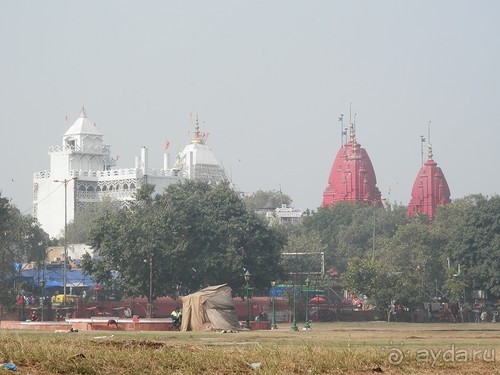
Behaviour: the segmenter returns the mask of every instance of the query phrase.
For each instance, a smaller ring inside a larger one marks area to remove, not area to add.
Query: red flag
[[[165,139],[164,144],[164,150],[167,150],[170,144],[168,140],[169,139]]]
[[[117,155],[115,160],[118,161],[118,160],[120,157],[121,156]]]

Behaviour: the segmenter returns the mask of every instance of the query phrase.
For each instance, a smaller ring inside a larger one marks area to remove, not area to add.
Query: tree
[[[387,320],[389,321],[391,317],[391,307],[395,304],[400,304],[412,308],[418,305],[420,300],[419,295],[419,274],[417,270],[396,268],[392,265],[382,261],[359,258],[354,258],[349,260],[346,272],[342,276],[342,280],[348,291],[367,296],[369,300],[378,310],[383,311],[387,314]]]
[[[284,205],[290,206],[292,202],[292,200],[288,195],[284,194],[280,191],[265,191],[259,190],[249,196],[245,196],[243,199],[248,209],[254,210],[258,210],[269,209],[273,210]]]
[[[471,290],[477,289],[486,291],[491,298],[500,298],[500,196],[494,196],[490,198],[479,195],[472,195],[457,201],[439,210],[435,220],[441,232],[447,238],[447,245],[444,252],[453,265],[461,265],[464,280]]]
[[[117,211],[119,208],[117,202],[110,199],[105,199],[104,201],[89,203],[85,205],[80,209],[76,211],[73,221],[67,225],[67,239],[68,243],[88,243],[89,235],[90,230],[94,222],[107,213]]]
[[[13,302],[15,296],[9,289],[15,279],[17,271],[15,265],[17,263],[36,262],[39,264],[46,259],[46,255],[48,240],[48,236],[40,227],[36,220],[29,216],[22,215],[16,207],[11,204],[9,200],[0,194],[0,275],[1,279],[0,292],[0,304],[3,306]]]
[[[322,240],[318,233],[311,231],[300,225],[280,226],[285,233],[287,240],[286,244],[284,248],[284,252],[290,254],[282,256],[282,265],[285,275],[283,276],[285,280],[298,282],[301,278],[304,279],[309,275],[322,271],[322,261],[323,257],[319,254],[326,252],[326,245],[322,243]],[[301,255],[294,255],[299,252]],[[299,275],[295,278],[292,276]]]
[[[331,207],[320,208],[317,213],[309,217],[304,217],[303,224],[307,231],[318,233],[322,243],[326,245],[326,266],[340,272],[344,271],[350,258],[363,256],[368,253],[372,256],[375,249],[379,248],[386,238],[390,238],[396,231],[398,227],[406,222],[405,215],[405,210],[398,206],[388,208],[371,206],[363,204],[339,203]]]
[[[170,185],[163,194],[152,198],[142,189],[137,196],[141,198],[128,210],[108,213],[96,222],[90,232],[90,243],[99,256],[91,260],[88,256],[83,263],[84,269],[101,281],[112,284],[129,296],[140,295],[149,296],[149,272],[153,275],[152,297],[192,292],[204,286],[228,283],[236,290],[244,285],[243,273],[248,269],[253,276],[252,283],[258,288],[268,286],[275,274],[280,272],[279,263],[281,249],[284,243],[284,236],[268,226],[264,220],[252,211],[247,210],[241,198],[226,182],[214,186],[204,182],[187,181],[182,183]]]

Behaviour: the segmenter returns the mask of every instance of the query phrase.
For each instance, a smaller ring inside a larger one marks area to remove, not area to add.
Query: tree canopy
[[[106,199],[99,202],[88,203],[80,209],[76,210],[74,218],[72,222],[68,223],[67,228],[67,239],[68,243],[88,243],[90,230],[94,222],[99,218],[110,212],[118,211],[119,207],[116,202],[110,199]]]
[[[280,253],[285,240],[283,234],[269,227],[261,217],[247,208],[237,193],[226,183],[212,185],[202,182],[188,181],[171,185],[162,194],[151,198],[152,189],[146,185],[138,194],[138,201],[128,210],[123,209],[116,212],[108,212],[97,221],[90,232],[90,244],[97,252],[98,256],[93,259],[87,256],[82,266],[99,281],[112,285],[130,296],[149,295],[149,273],[153,275],[153,299],[159,296],[189,293],[205,286],[228,283],[236,290],[244,284],[243,275],[247,269],[253,276],[252,283],[258,288],[266,287],[279,273]]]
[[[259,190],[250,195],[242,198],[249,209],[254,210],[275,209],[284,205],[288,206],[292,203],[292,199],[288,195],[284,194],[280,191],[265,191]]]
[[[43,262],[46,257],[46,253],[49,239],[47,234],[43,231],[35,219],[27,215],[22,215],[18,209],[6,198],[0,195],[0,274],[1,278],[0,295],[0,304],[7,304],[12,301],[13,295],[9,290],[10,281],[14,280],[17,271],[16,264],[31,262]]]

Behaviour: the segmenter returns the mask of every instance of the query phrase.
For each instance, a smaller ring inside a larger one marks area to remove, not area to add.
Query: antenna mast
[[[343,137],[344,135],[343,123],[343,119],[344,115],[342,114],[341,114],[338,119],[339,123],[340,121],[341,130],[340,128],[341,132],[341,144],[340,146],[342,147],[344,143]]]
[[[431,121],[429,121],[428,124],[428,144],[431,145]]]
[[[424,164],[424,156],[423,145],[426,140],[426,138],[425,137],[421,135],[420,137],[421,139],[421,166],[425,165]]]

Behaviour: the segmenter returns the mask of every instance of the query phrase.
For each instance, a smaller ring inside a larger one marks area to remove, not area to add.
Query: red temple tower
[[[357,143],[353,124],[351,122],[350,129],[350,139],[339,150],[332,166],[328,181],[328,185],[323,194],[322,207],[326,206],[331,207],[333,204],[341,202],[363,202],[377,205],[381,205],[381,194],[379,190],[376,186],[376,176],[370,159],[366,150]]]
[[[429,150],[428,159],[425,164],[421,167],[414,183],[406,216],[410,217],[419,213],[426,214],[429,220],[433,220],[438,206],[446,204],[451,202],[450,197],[450,191],[445,177],[441,169],[433,159],[432,148],[429,144]]]

